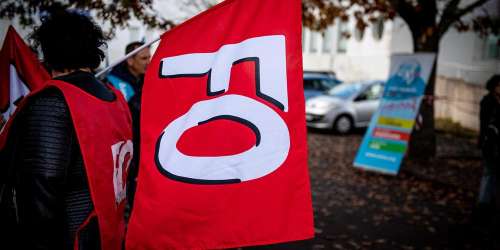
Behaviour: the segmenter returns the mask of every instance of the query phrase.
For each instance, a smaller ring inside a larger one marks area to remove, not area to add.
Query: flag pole
[[[150,46],[161,39],[161,37],[159,37],[137,48],[131,52],[126,55],[122,58],[108,66],[99,72],[95,74],[95,77],[98,77],[102,75],[119,64],[137,53],[143,49]]]

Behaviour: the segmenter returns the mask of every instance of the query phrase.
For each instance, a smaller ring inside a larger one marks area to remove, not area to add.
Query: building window
[[[302,27],[302,51],[305,52],[306,52],[306,35],[307,29],[304,27]]]
[[[331,53],[333,45],[333,28],[334,27],[330,26],[322,33],[323,37],[323,45],[322,52],[325,53]]]
[[[137,26],[131,26],[128,28],[129,32],[129,41],[132,42],[139,41],[140,39],[140,28]]]
[[[349,35],[348,28],[348,23],[346,22],[340,21],[338,27],[338,41],[337,52],[340,53],[346,53],[347,51],[348,33]]]
[[[384,30],[384,21],[383,17],[380,17],[372,23],[372,33],[374,40],[378,41],[382,39],[383,34]]]
[[[485,40],[484,52],[484,58],[488,60],[500,59],[500,36],[491,34],[492,35],[487,36]]]
[[[364,27],[363,29],[361,29],[357,27],[354,30],[354,37],[356,41],[360,42],[362,41],[364,36],[365,31]]]
[[[311,31],[310,36],[310,49],[309,51],[310,53],[314,53],[318,52],[319,34],[319,33],[315,31]]]

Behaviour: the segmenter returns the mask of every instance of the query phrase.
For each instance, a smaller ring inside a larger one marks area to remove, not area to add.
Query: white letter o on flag
[[[279,168],[287,158],[290,146],[289,130],[283,119],[271,108],[255,100],[244,96],[231,94],[219,97],[214,99],[202,101],[195,103],[188,112],[171,122],[163,131],[157,141],[155,158],[157,165],[161,172],[170,178],[180,181],[191,183],[210,184],[236,183],[256,179],[267,175]],[[191,156],[184,154],[177,149],[176,144],[186,130],[204,123],[217,119],[225,118],[238,121],[254,130],[256,137],[256,145],[244,152],[228,156],[215,156],[205,157]]]

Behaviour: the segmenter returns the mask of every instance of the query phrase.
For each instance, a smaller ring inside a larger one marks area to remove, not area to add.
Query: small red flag
[[[24,42],[12,26],[10,26],[5,37],[3,46],[0,52],[0,149],[3,148],[6,142],[8,131],[12,122],[12,118],[18,111],[22,105],[28,94],[42,87],[45,81],[51,78],[30,48]]]
[[[126,242],[127,249],[215,249],[268,244],[312,238],[314,233],[310,187],[307,165],[307,150],[302,71],[301,24],[301,0],[227,0],[164,34],[146,74],[142,98],[141,135],[141,155],[137,190]]]

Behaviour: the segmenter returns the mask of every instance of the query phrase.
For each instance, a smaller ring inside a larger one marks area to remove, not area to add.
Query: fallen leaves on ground
[[[475,203],[477,190],[482,172],[479,154],[472,140],[442,135],[438,135],[438,154],[436,158],[412,162],[406,160],[398,176],[389,176],[355,169],[352,164],[362,138],[362,132],[344,136],[310,130],[308,134],[309,152],[309,164],[315,217],[316,237],[313,243],[313,249],[453,249],[455,245],[455,228],[470,223],[470,215]],[[459,244],[467,249],[479,249],[471,237],[459,239]]]

